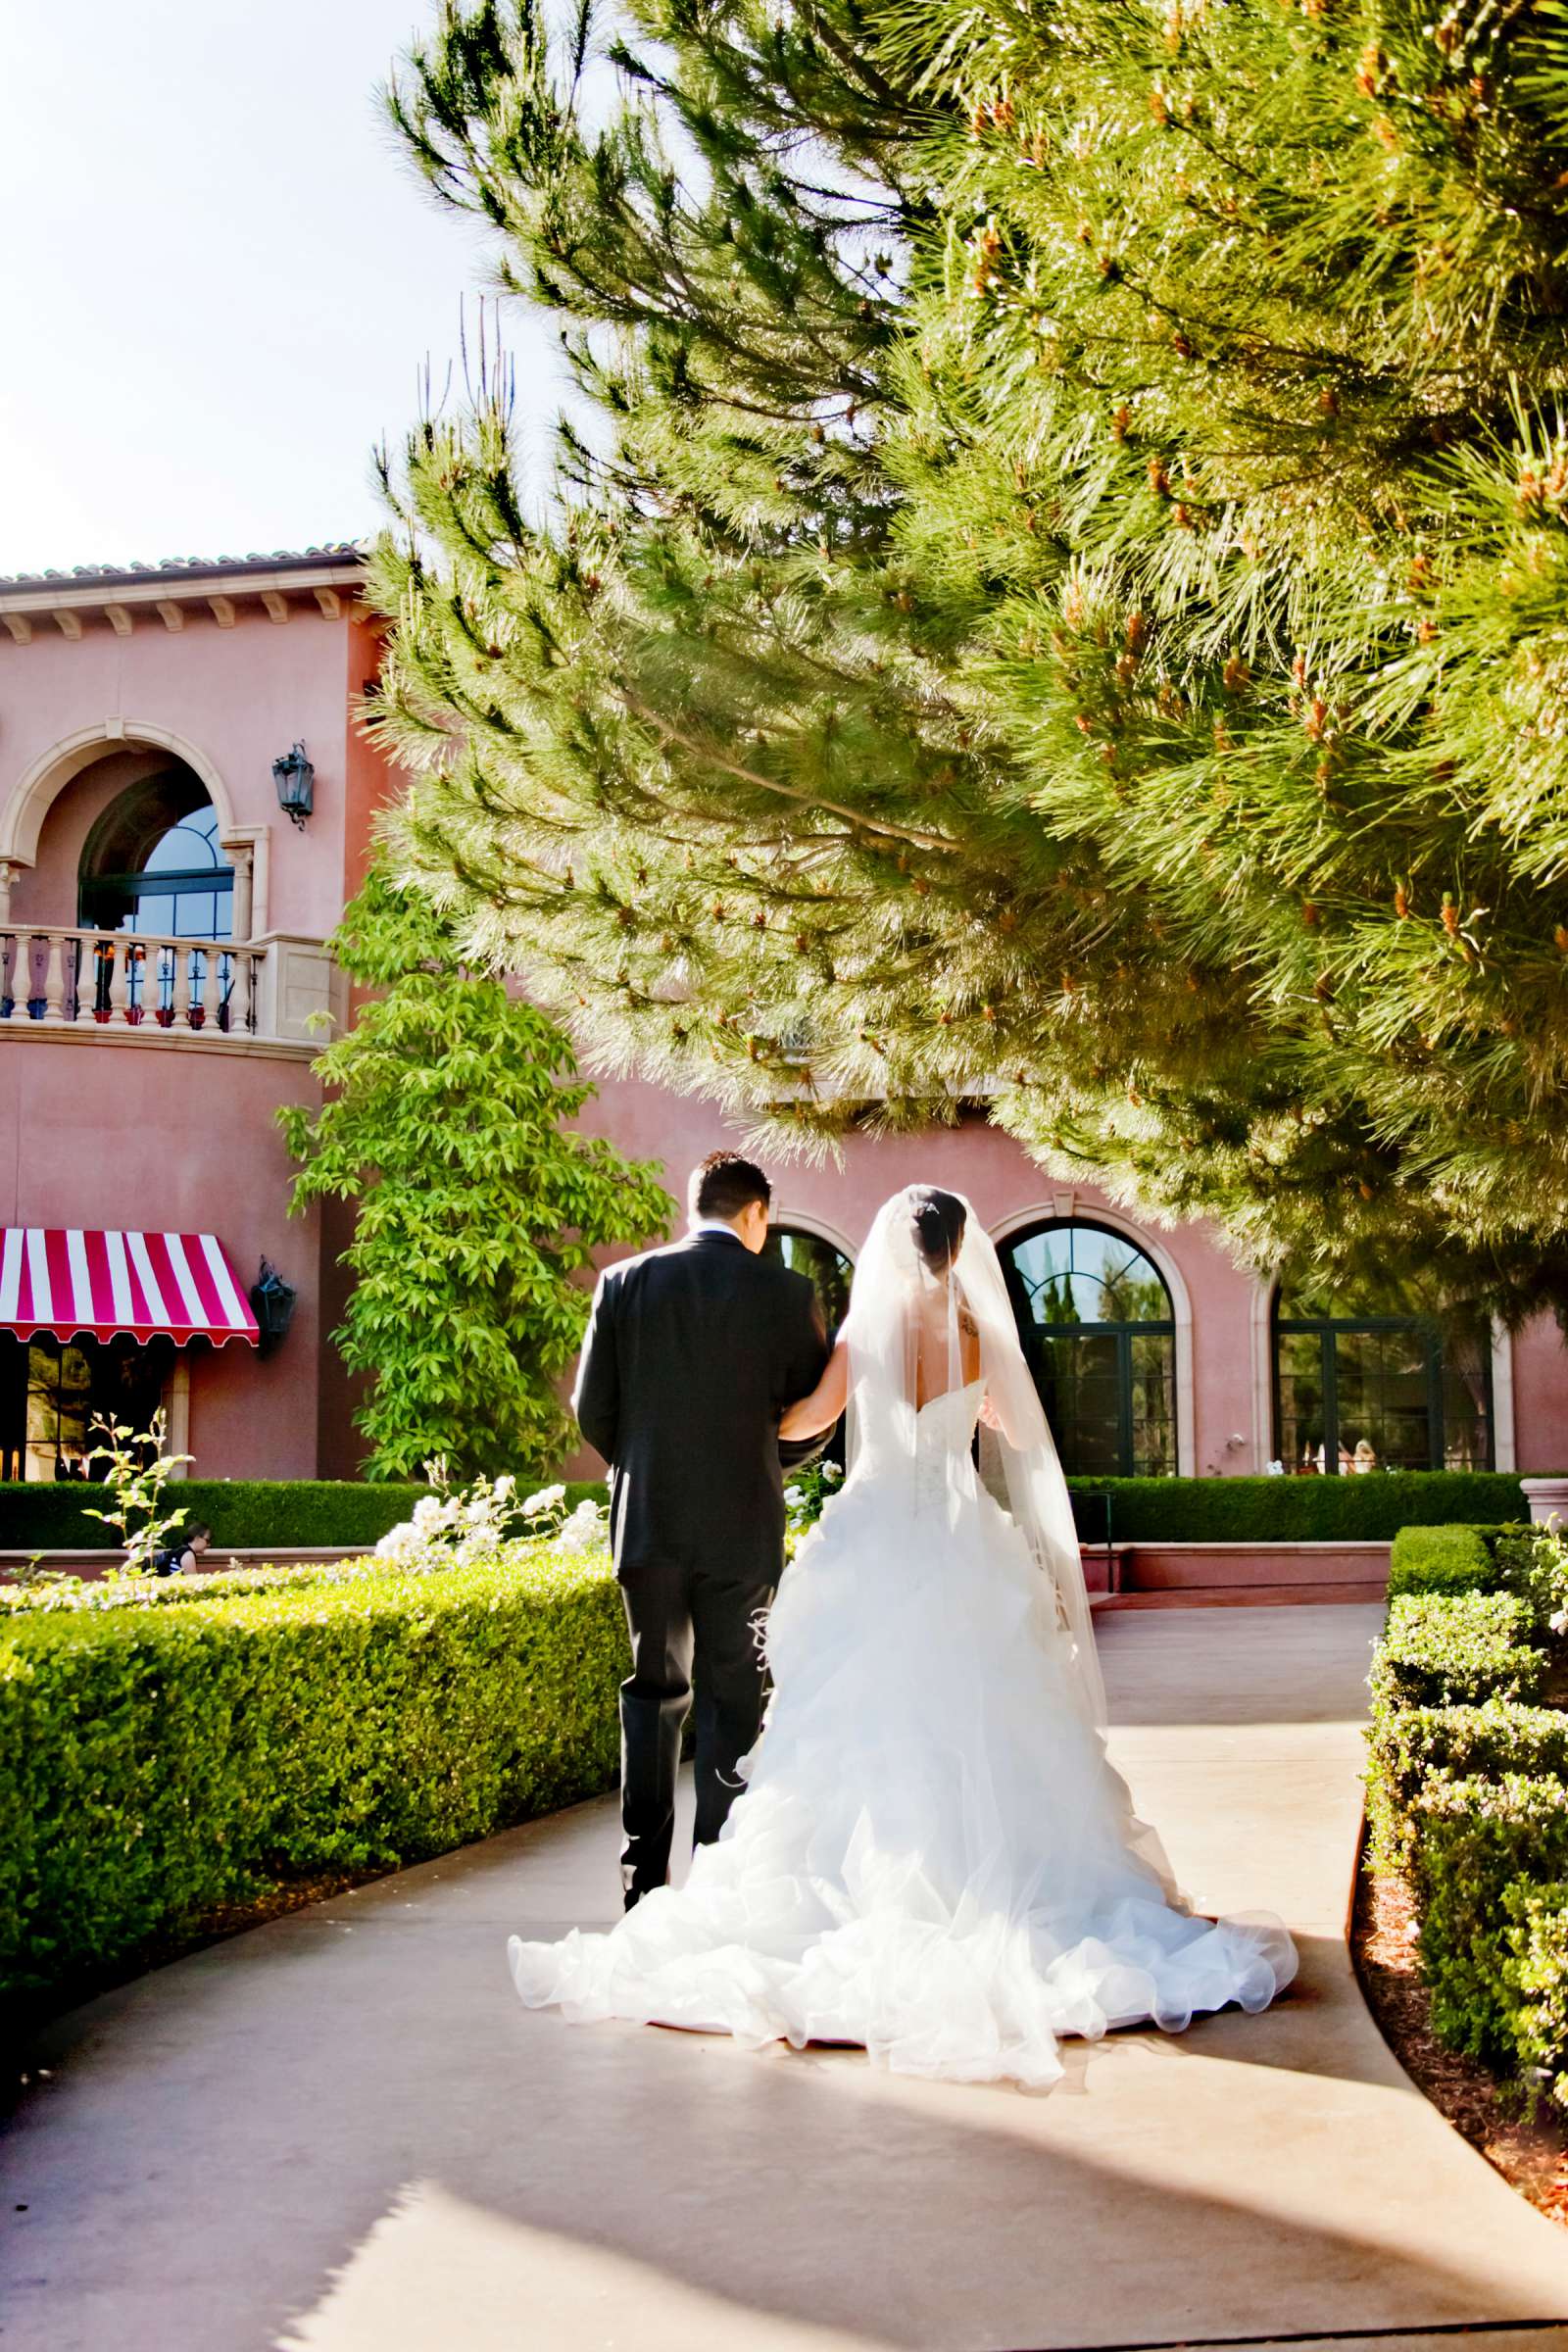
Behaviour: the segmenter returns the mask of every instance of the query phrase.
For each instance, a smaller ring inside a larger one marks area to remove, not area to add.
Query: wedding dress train
[[[1200,2011],[1265,2008],[1296,1972],[1296,1950],[1278,1921],[1193,1918],[1152,1856],[1084,1697],[1088,1665],[1061,1590],[1072,1574],[1056,1538],[1056,1576],[973,1472],[971,1447],[987,1376],[942,1393],[899,1422],[910,1476],[874,1435],[785,1576],[765,1631],[773,1692],[761,1740],[742,1768],[747,1783],[717,1842],[697,1849],[686,1885],[650,1893],[608,1934],[571,1933],[558,1944],[510,1943],[513,1977],[522,2000],[584,2022],[612,2017],[728,2033],[747,2044],[849,2042],[897,2073],[1047,2086],[1062,2074],[1056,2041],[1144,2021],[1178,2032]]]

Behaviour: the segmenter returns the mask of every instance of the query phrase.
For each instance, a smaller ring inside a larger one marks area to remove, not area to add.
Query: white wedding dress
[[[987,1378],[944,1392],[903,1418],[907,1463],[885,1444],[863,1444],[850,1477],[787,1570],[765,1633],[773,1691],[760,1742],[742,1768],[747,1783],[717,1843],[697,1849],[685,1886],[651,1892],[608,1934],[571,1933],[559,1944],[510,1944],[514,1983],[529,2006],[558,2004],[573,2022],[617,2018],[727,2033],[747,2043],[854,2043],[897,2073],[1047,2086],[1062,2074],[1056,2041],[1143,2021],[1180,2032],[1198,2011],[1265,2008],[1296,1972],[1296,1951],[1279,1922],[1195,1919],[1172,1894],[1084,1703],[1085,1660],[1056,1578],[973,1472],[971,1447]]]

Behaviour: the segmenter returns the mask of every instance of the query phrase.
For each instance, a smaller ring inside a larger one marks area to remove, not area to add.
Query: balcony
[[[84,928],[0,925],[0,1036],[204,1050],[271,1052],[309,1058],[344,1024],[347,987],[321,941],[276,933],[240,941],[213,941]]]

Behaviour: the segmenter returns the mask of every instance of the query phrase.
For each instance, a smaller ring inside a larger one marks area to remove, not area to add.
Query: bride
[[[1169,2032],[1230,2002],[1261,2011],[1296,1973],[1296,1950],[1278,1922],[1199,1919],[1182,1904],[1103,1750],[1103,1699],[1069,1496],[1020,1346],[996,1250],[958,1195],[914,1186],[880,1209],[855,1276],[849,1318],[820,1385],[784,1416],[783,1436],[815,1436],[850,1408],[850,1474],[787,1572],[764,1633],[773,1691],[761,1740],[741,1768],[747,1784],[717,1842],[698,1848],[685,1886],[651,1892],[609,1933],[509,1947],[520,1998],[583,2022],[612,2017],[731,2034],[746,2043],[854,2043],[897,2073],[1047,2086],[1062,2074],[1056,2040],[1149,2020]]]

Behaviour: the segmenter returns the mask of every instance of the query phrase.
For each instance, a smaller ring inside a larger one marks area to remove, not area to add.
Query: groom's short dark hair
[[[719,1151],[710,1153],[692,1172],[689,1187],[690,1213],[695,1217],[710,1217],[732,1220],[754,1201],[767,1207],[771,1200],[771,1185],[759,1166],[735,1152]]]

